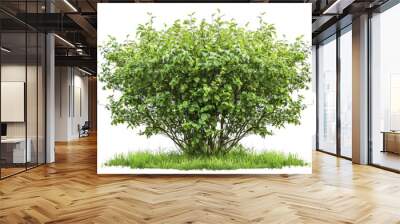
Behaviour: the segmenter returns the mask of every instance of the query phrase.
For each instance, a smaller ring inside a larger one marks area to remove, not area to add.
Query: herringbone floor
[[[0,181],[0,223],[158,223],[308,223],[400,223],[400,175],[381,170],[373,167],[353,165],[348,161],[320,153],[314,152],[313,175],[242,176],[97,176],[96,171],[96,137],[90,137],[80,141],[57,145],[57,163],[40,167],[7,179]]]

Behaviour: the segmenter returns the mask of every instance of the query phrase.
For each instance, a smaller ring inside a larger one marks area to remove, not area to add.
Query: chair
[[[90,127],[89,121],[85,121],[85,122],[80,128],[80,125],[78,125],[79,133],[79,138],[83,137],[87,137],[89,135],[89,131]]]

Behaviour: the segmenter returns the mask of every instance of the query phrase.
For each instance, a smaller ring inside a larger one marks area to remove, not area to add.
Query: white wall
[[[55,141],[66,141],[68,138],[68,129],[67,120],[69,116],[68,109],[69,107],[68,102],[69,98],[68,94],[68,90],[70,82],[69,76],[68,74],[69,68],[65,67],[55,67],[55,87],[56,85],[55,92]]]
[[[78,125],[81,125],[88,120],[88,78],[81,72],[78,69],[70,67],[56,67],[55,100],[55,120],[56,125],[55,138],[56,141],[67,141],[79,138]]]
[[[2,81],[1,84],[1,122],[24,122],[25,118],[24,117],[24,111],[25,104],[24,106],[25,98],[25,82],[6,82]]]
[[[1,81],[5,82],[12,81],[25,82],[25,78],[26,70],[25,64],[21,65],[22,64],[3,64],[1,67]],[[11,122],[7,123],[7,133],[8,137],[24,137],[25,135],[25,123],[23,122]],[[2,110],[6,110],[6,108],[1,108]],[[30,70],[29,66],[27,70]]]
[[[77,70],[75,70],[74,81],[73,79],[74,92],[74,96],[70,96],[74,99],[73,105],[74,103],[74,107],[72,109],[71,130],[71,134],[74,138],[78,138],[79,136],[78,128],[78,124],[82,126],[86,120],[87,122],[88,120],[88,78],[83,76],[81,72],[80,71],[77,75]]]
[[[35,69],[32,65],[27,67],[26,68],[25,64],[3,64],[1,67],[1,81],[6,82],[15,82],[13,81],[21,82],[26,82],[25,78],[27,70],[29,74]],[[7,122],[7,136],[10,137],[25,137],[25,122]],[[33,93],[29,93],[26,95],[30,96],[33,96]],[[3,110],[7,110],[7,108],[0,108]],[[31,120],[29,116],[28,118],[29,122]]]
[[[27,117],[20,122],[7,122],[7,137],[13,138],[15,137],[19,138],[27,136],[30,140],[32,153],[32,161],[36,162],[36,158],[39,158],[39,163],[43,163],[45,158],[44,156],[45,144],[45,127],[44,102],[45,98],[44,93],[45,93],[44,86],[44,74],[41,66],[31,65],[27,65],[15,62],[16,63],[10,63],[2,64],[1,68],[2,82],[22,82],[26,83],[26,108],[23,104],[20,108],[2,107],[1,109],[3,113],[18,113],[14,110],[21,110],[22,116],[26,112]],[[2,88],[2,94],[2,98],[7,98],[7,92],[3,92]],[[19,94],[24,94],[24,90],[19,90]],[[36,151],[40,155],[37,157]],[[53,160],[47,160],[50,162]]]

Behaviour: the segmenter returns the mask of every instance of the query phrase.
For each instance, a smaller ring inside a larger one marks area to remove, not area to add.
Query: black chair
[[[82,137],[87,137],[89,135],[89,131],[90,127],[89,121],[85,121],[85,123],[81,126],[83,127],[79,127],[79,125],[78,124],[79,134],[79,138]]]

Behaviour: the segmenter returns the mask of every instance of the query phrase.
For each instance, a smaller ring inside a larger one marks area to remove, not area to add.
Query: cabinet
[[[400,154],[400,132],[398,131],[392,131],[388,132],[382,132],[383,134],[383,152],[390,152]]]

